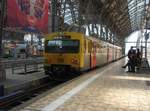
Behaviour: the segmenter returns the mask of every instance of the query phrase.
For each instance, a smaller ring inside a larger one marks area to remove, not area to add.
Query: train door
[[[93,64],[95,68],[96,66],[96,57],[97,49],[96,42],[94,42],[93,46],[94,44],[93,51],[94,51],[93,54]]]
[[[92,41],[89,42],[90,50],[90,68],[92,68]]]
[[[91,68],[97,67],[96,66],[96,43],[91,41],[91,49],[90,58],[90,62]]]
[[[109,45],[107,45],[107,62],[109,62],[109,56],[110,50],[109,49]]]

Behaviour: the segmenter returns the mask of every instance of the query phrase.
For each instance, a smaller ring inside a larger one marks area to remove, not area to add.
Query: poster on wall
[[[44,33],[47,33],[48,31],[48,0],[7,0],[7,22],[9,27],[13,27],[28,28],[32,28]]]

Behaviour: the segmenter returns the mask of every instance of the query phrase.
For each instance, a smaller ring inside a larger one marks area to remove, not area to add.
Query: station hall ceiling
[[[149,2],[150,0],[49,0],[49,4],[51,5],[55,2],[56,3],[57,2],[61,4],[56,4],[55,8],[53,9],[60,11],[54,11],[57,13],[61,13],[62,18],[63,17],[67,24],[92,24],[98,24],[106,26],[110,29],[110,31],[114,33],[120,37],[126,37],[136,30],[140,30],[142,28],[149,28],[150,30],[150,20],[147,18],[150,18],[150,11]],[[80,20],[80,16],[85,19],[83,22],[84,23],[79,23],[81,19]],[[54,6],[49,6],[52,7]]]
[[[146,11],[148,7],[149,1],[150,0],[79,0],[80,4],[80,9],[83,15],[85,15],[88,20],[86,21],[90,22],[94,22],[103,24],[109,27],[111,31],[117,33],[117,35],[124,37],[125,37],[132,33],[133,31],[140,30],[142,26],[147,13]]]

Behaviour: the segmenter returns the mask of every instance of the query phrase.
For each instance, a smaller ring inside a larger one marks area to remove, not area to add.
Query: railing
[[[6,69],[11,68],[12,70],[12,74],[16,73],[15,72],[15,70],[19,70],[23,69],[23,72],[21,73],[27,73],[33,71],[38,71],[42,69],[43,69],[44,58],[28,58],[30,59],[26,59],[14,60],[9,60],[5,61],[7,60],[2,61],[3,68]]]

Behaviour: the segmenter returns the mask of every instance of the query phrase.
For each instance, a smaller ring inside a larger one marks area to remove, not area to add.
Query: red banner
[[[8,26],[13,27],[17,27],[26,28],[30,27],[35,28],[40,31],[44,33],[47,33],[48,31],[48,0],[7,0],[7,9],[8,7],[7,16],[7,20]]]

